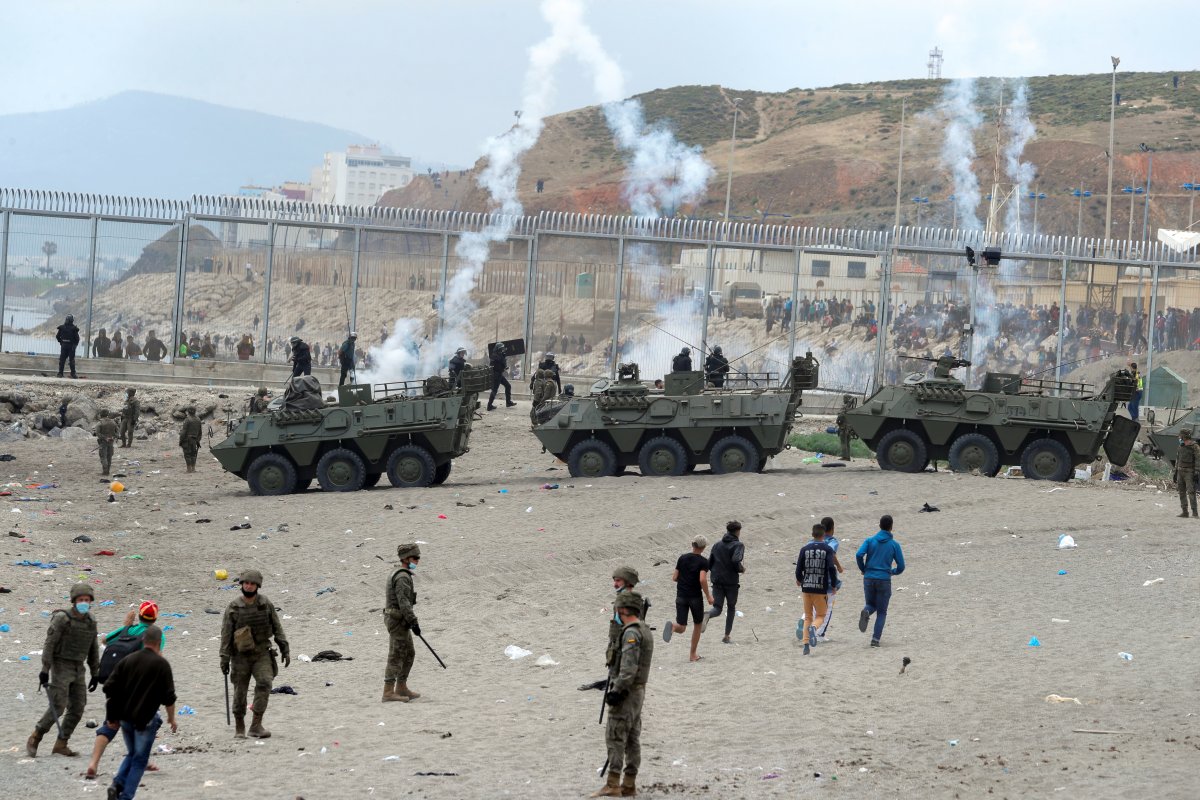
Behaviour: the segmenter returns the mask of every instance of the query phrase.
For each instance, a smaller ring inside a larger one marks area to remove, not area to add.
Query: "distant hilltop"
[[[704,199],[674,214],[717,219],[723,214],[734,98],[742,98],[737,133],[730,217],[737,221],[876,229],[893,226],[902,101],[907,103],[901,223],[946,226],[953,223],[950,176],[939,163],[944,126],[935,113],[948,80],[907,80],[768,93],[711,86],[682,86],[639,94],[648,122],[668,124],[682,142],[702,146],[717,172]],[[1030,116],[1038,131],[1023,153],[1038,171],[1031,188],[1046,196],[1038,205],[1038,232],[1091,236],[1103,235],[1110,97],[1110,74],[1034,77],[1026,79]],[[1113,215],[1113,237],[1125,238],[1131,206],[1121,187],[1144,185],[1148,158],[1138,145],[1145,143],[1155,150],[1149,227],[1187,227],[1192,195],[1180,185],[1200,182],[1200,71],[1171,73],[1118,73]],[[598,105],[549,117],[538,144],[524,158],[519,190],[527,214],[545,210],[608,214],[629,213],[620,196],[624,170]],[[490,201],[474,180],[482,162],[469,172],[417,177],[407,188],[386,194],[380,205],[483,211]],[[973,168],[985,196],[993,184],[996,109],[1002,84],[1010,100],[1015,86],[1014,79],[981,78],[977,107],[984,119],[975,137],[977,153]],[[1140,237],[1143,197],[1135,198],[1133,237]],[[1082,185],[1092,195],[1081,202],[1069,192]],[[1030,201],[1025,200],[1025,230],[1032,228]],[[918,208],[914,196],[929,200]]]
[[[276,185],[292,179],[308,180],[311,168],[320,162],[323,153],[371,139],[359,133],[165,94],[131,91],[61,110],[0,116],[0,182],[10,187],[186,199],[194,194],[233,194],[242,184]]]

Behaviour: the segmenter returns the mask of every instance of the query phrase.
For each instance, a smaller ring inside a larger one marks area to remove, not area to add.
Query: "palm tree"
[[[57,253],[57,245],[54,241],[46,240],[41,248],[46,257],[46,265],[43,271],[46,275],[52,274],[50,266],[50,258]]]

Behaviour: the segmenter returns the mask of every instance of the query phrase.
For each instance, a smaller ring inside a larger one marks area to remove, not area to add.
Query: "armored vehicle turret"
[[[636,465],[645,476],[677,476],[709,463],[714,473],[762,471],[767,459],[784,450],[804,391],[818,388],[819,363],[811,353],[794,359],[782,385],[767,386],[771,376],[744,374],[730,377],[723,388],[705,388],[702,371],[677,372],[666,375],[662,391],[653,391],[642,382],[637,364],[621,364],[615,381],[599,380],[587,395],[562,398],[535,409],[533,431],[545,449],[567,463],[572,477],[599,477],[619,474],[623,468]]]
[[[337,405],[323,405],[318,391],[290,386],[281,406],[266,413],[253,414],[228,422],[228,437],[210,449],[225,469],[246,480],[253,495],[279,495],[306,490],[315,478],[324,491],[351,491],[375,486],[384,473],[396,487],[420,487],[443,483],[449,476],[453,459],[468,452],[468,445],[479,393],[491,388],[491,369],[486,366],[464,368],[459,388],[452,388],[446,379],[436,376],[420,381],[340,386]]]
[[[1063,481],[1073,475],[1073,468],[1096,460],[1102,446],[1110,462],[1121,467],[1126,463],[1141,426],[1116,412],[1120,404],[1129,400],[1137,384],[1128,370],[1116,370],[1099,393],[1086,384],[1028,378],[1006,373],[986,373],[981,390],[969,390],[951,372],[970,363],[947,355],[936,360],[933,376],[911,373],[900,385],[884,386],[846,415],[853,432],[875,451],[881,469],[908,472],[922,472],[932,459],[946,460],[954,471],[976,471],[992,477],[1005,465],[1019,465],[1026,478]]]

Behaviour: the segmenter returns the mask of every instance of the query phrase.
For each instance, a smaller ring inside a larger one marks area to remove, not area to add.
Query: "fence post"
[[[187,244],[190,228],[190,218],[186,213],[180,223],[180,227],[174,312],[172,333],[170,341],[170,363],[175,365],[178,361],[179,339],[183,329],[183,312],[185,300],[186,281]]]
[[[617,372],[619,333],[620,327],[621,305],[623,293],[623,279],[625,252],[625,239],[622,235],[618,241],[618,261],[616,273],[615,300],[613,323],[613,331],[610,362],[610,378],[615,379]]]
[[[537,266],[537,251],[539,239],[539,233],[535,230],[533,237],[528,240],[528,253],[526,273],[526,293],[523,326],[523,333],[526,343],[526,352],[523,361],[523,376],[531,376],[532,364],[532,341],[536,292],[534,291]]]
[[[1142,402],[1148,406],[1152,390],[1152,377],[1154,353],[1155,349],[1154,337],[1157,308],[1157,295],[1159,284],[1160,265],[1156,262],[1152,267],[1152,281],[1148,329],[1149,333],[1147,351],[1147,357]]]
[[[268,236],[267,259],[264,276],[263,299],[263,311],[262,315],[263,325],[263,332],[261,344],[261,351],[263,355],[263,364],[267,363],[267,343],[269,339],[270,321],[270,297],[273,269],[276,223],[272,220],[268,225]]]
[[[439,294],[436,299],[437,305],[437,324],[436,338],[441,339],[445,327],[446,317],[445,299],[447,294],[448,284],[449,248],[449,233],[443,233],[442,238],[441,277]],[[483,276],[486,262],[481,266],[479,277]]]
[[[873,385],[868,388],[868,396],[883,385],[887,334],[888,328],[888,313],[890,306],[890,279],[892,264],[896,251],[894,244],[881,254],[880,263],[881,284],[880,289],[880,299],[876,311],[876,322],[878,327]]]
[[[1062,261],[1060,292],[1060,312],[1057,347],[1055,376],[1057,380],[1062,381],[1062,364],[1063,360],[1067,310],[1066,293],[1067,272],[1069,259],[1065,256]]]
[[[91,243],[89,261],[89,275],[87,309],[87,334],[85,356],[90,353],[93,316],[93,308],[95,289],[95,275],[98,233],[98,217],[91,217]]]
[[[789,352],[788,361],[785,368],[790,376],[792,362],[795,357],[796,339],[796,330],[795,317],[798,306],[799,279],[802,266],[802,259],[805,252],[804,248],[796,248],[791,301],[792,305],[791,312],[788,316],[789,334]]]
[[[706,263],[704,295],[702,299],[703,318],[701,336],[701,351],[700,358],[705,359],[708,352],[708,342],[707,337],[708,333],[710,294],[714,277],[714,250],[712,242],[709,242],[706,248]]]
[[[3,232],[0,236],[0,351],[3,351],[3,323],[5,304],[8,251],[11,223],[11,211],[3,211]]]
[[[355,226],[354,231],[354,249],[352,261],[352,290],[347,335],[352,331],[356,331],[357,308],[363,231],[361,226]]]

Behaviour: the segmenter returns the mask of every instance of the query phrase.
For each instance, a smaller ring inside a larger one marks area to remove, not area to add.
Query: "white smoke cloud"
[[[1014,188],[1015,200],[1008,205],[1006,216],[1006,230],[1012,232],[1016,231],[1020,218],[1021,205],[1036,175],[1036,167],[1032,162],[1022,161],[1025,146],[1036,137],[1036,129],[1029,117],[1029,113],[1026,82],[1022,80],[1017,84],[1013,100],[1009,107],[1007,116],[1008,140],[1003,152],[1006,174]]]
[[[982,116],[975,106],[976,88],[974,79],[960,79],[951,82],[947,85],[938,109],[946,120],[941,158],[943,165],[950,171],[953,182],[959,228],[980,229],[982,225],[977,212],[981,197],[978,179],[973,170],[973,164],[976,154],[974,136],[982,121]]]

